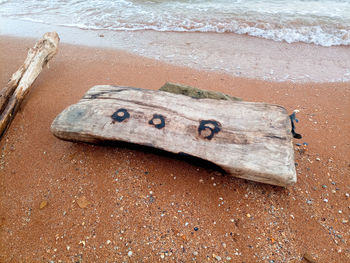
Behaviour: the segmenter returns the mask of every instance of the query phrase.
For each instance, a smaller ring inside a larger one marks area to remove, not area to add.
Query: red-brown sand
[[[1,150],[0,167],[0,262],[185,262],[193,261],[204,262],[306,262],[305,258],[315,257],[317,262],[350,262],[350,198],[346,196],[350,191],[350,83],[304,84],[276,83],[236,78],[226,75],[173,66],[118,51],[62,44],[56,57],[37,79],[20,111],[0,143]],[[63,109],[79,100],[88,89],[97,84],[125,85],[157,90],[167,81],[189,85],[204,89],[220,91],[251,101],[274,103],[284,106],[288,111],[299,109],[297,131],[304,137],[294,143],[308,142],[307,148],[294,146],[298,179],[297,184],[286,189],[247,181],[224,175],[204,164],[135,147],[121,146],[101,146],[61,141],[50,133],[51,122]],[[35,40],[9,37],[0,37],[0,87],[4,87],[11,75],[24,61],[28,48],[34,46]],[[79,206],[84,196],[88,202],[86,209]],[[39,208],[45,200],[48,205]]]

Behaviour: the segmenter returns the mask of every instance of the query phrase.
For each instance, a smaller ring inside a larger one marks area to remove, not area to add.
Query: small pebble
[[[233,258],[230,257],[226,257],[226,260],[229,261]]]
[[[128,254],[129,257],[131,257],[133,253],[132,251],[129,251]]]
[[[112,243],[111,240],[107,240],[106,243],[108,245]]]
[[[326,189],[328,187],[326,185],[322,185],[322,188]]]
[[[159,256],[163,259],[164,259],[165,255],[163,253]]]
[[[194,231],[198,231],[200,229],[198,227],[194,227]]]
[[[307,202],[306,200],[307,204],[311,205],[312,204],[312,200],[307,200]]]
[[[328,199],[327,200],[326,198],[322,200],[326,203],[328,203]]]
[[[342,222],[343,223],[345,224],[349,222],[348,221],[347,219],[343,219]]]
[[[345,196],[348,198],[350,195],[349,193],[345,193]]]
[[[213,254],[213,256],[217,261],[221,261],[221,257],[217,255]]]
[[[317,161],[321,161],[321,159],[317,157],[316,160]]]
[[[198,256],[198,252],[196,251],[194,251],[193,254],[194,256]]]

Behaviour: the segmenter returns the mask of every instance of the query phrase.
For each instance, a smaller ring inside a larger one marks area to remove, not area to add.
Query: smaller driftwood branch
[[[29,50],[27,57],[23,64],[12,76],[6,87],[0,90],[0,140],[9,126],[18,110],[22,102],[29,90],[32,84],[38,76],[44,67],[53,57],[57,53],[59,40],[59,35],[55,32],[48,32],[36,43],[34,47]]]

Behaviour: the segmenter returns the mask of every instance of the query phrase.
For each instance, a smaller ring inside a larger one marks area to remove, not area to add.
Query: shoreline
[[[124,51],[141,56],[166,62],[170,64],[208,71],[229,74],[235,77],[239,77],[279,82],[289,81],[297,83],[303,83],[350,82],[350,46],[325,47],[309,44],[279,42],[245,35],[191,32],[131,31],[127,32],[102,30],[85,30],[77,28],[44,24],[26,21],[20,21],[0,17],[0,35],[6,36],[27,37],[38,39],[43,33],[54,30],[58,32],[63,43],[115,49]]]
[[[349,175],[350,137],[350,94],[349,83],[313,83],[273,82],[237,77],[227,74],[203,71],[168,64],[162,61],[138,56],[124,51],[67,44],[61,42],[57,55],[40,74],[0,144],[0,262],[30,262],[34,261],[75,262],[133,261],[156,262],[164,258],[174,262],[196,260],[201,262],[219,257],[226,262],[247,261],[304,262],[303,258],[314,256],[320,262],[346,262],[350,260],[349,233],[350,209],[349,205],[350,181]],[[100,84],[123,85],[149,89],[158,89],[167,81],[217,91],[240,97],[246,101],[257,101],[281,105],[290,113],[295,109],[299,110],[296,131],[304,136],[302,140],[293,140],[298,181],[293,187],[281,188],[230,177],[210,168],[172,156],[163,155],[135,147],[115,147],[66,142],[55,138],[50,131],[51,122],[64,108],[78,101],[90,87]],[[0,66],[0,85],[4,87],[10,77],[22,64],[30,47],[36,42],[32,39],[0,36]],[[76,203],[84,197],[88,202],[87,208],[82,208]],[[308,142],[306,150],[295,144]],[[40,210],[40,203],[47,202],[46,206]]]

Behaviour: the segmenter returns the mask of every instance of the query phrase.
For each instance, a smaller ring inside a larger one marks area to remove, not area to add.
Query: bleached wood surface
[[[185,153],[214,163],[221,167],[228,173],[234,176],[259,182],[282,186],[286,186],[296,182],[296,177],[290,120],[286,110],[282,107],[268,104],[236,101],[221,101],[209,99],[195,99],[190,97],[163,92],[126,87],[108,86],[95,86],[89,90],[79,102],[69,107],[59,114],[52,124],[51,129],[54,135],[63,140],[79,141],[95,143],[102,141],[123,141],[157,148],[174,153]]]
[[[32,84],[38,76],[44,67],[53,57],[58,51],[59,35],[55,32],[49,32],[44,34],[42,38],[37,42],[33,48],[29,49],[27,57],[23,64],[12,76],[6,87],[0,90],[0,139],[12,121],[26,95],[29,91]]]

